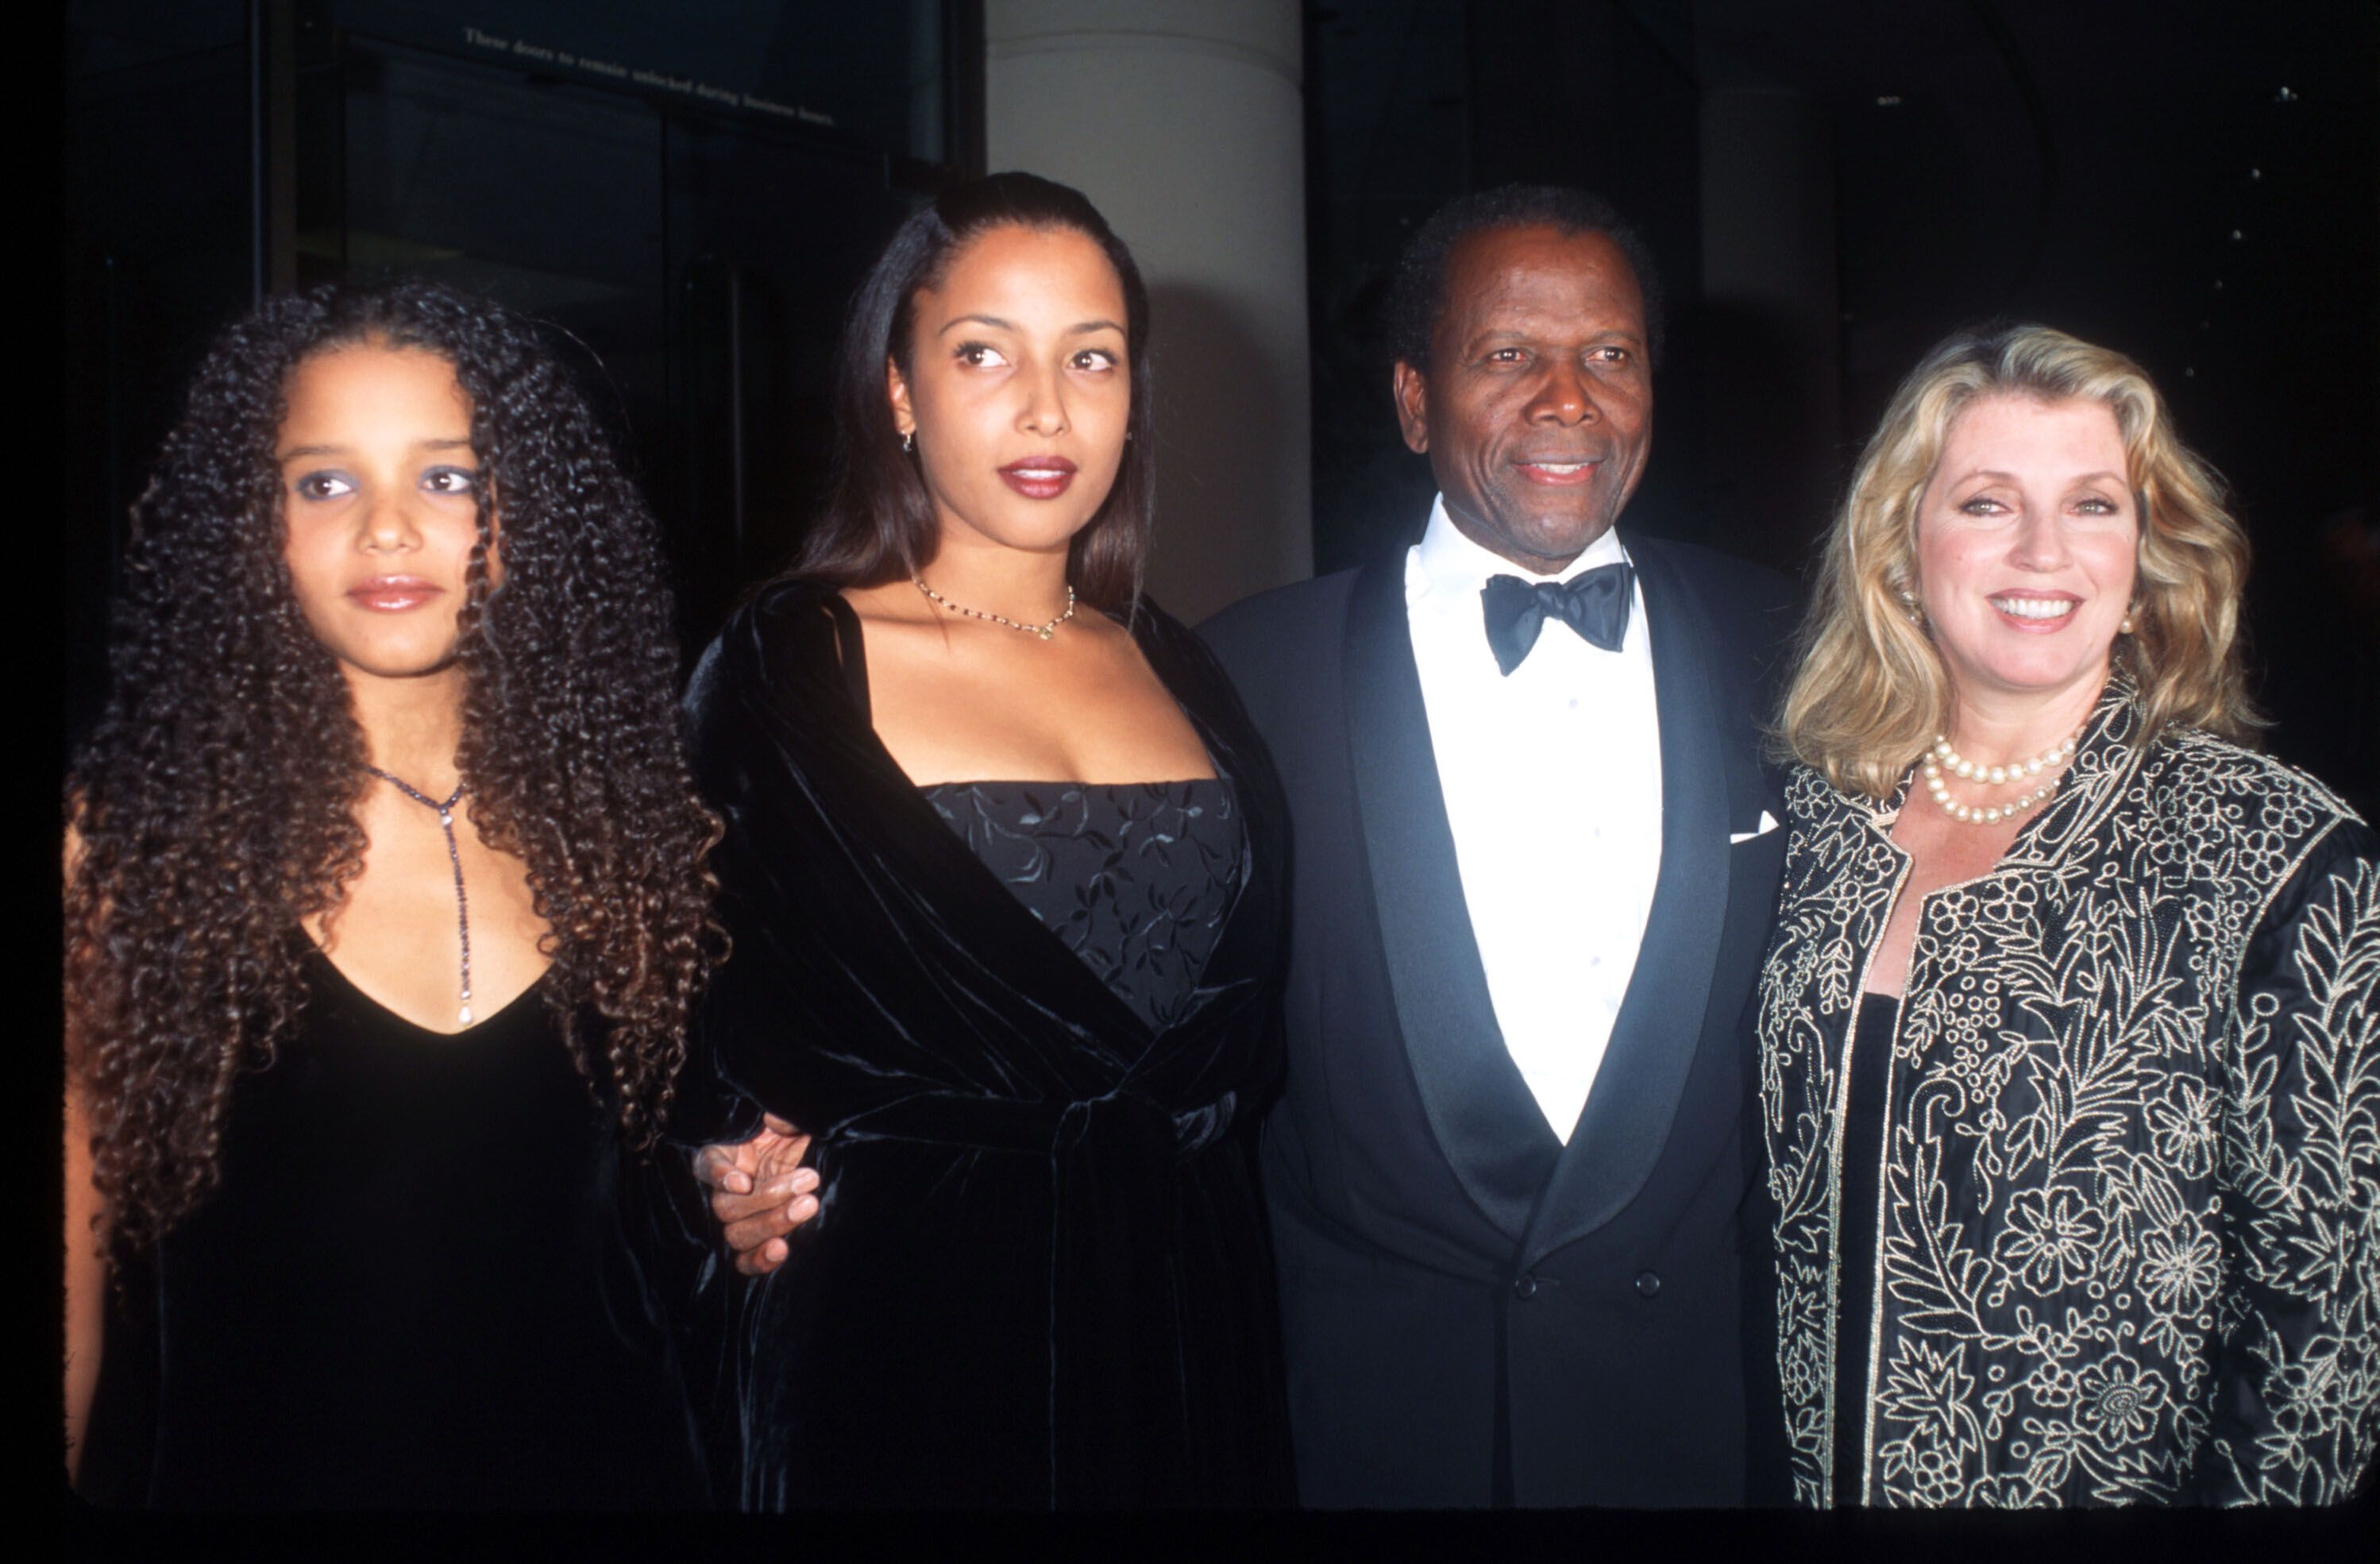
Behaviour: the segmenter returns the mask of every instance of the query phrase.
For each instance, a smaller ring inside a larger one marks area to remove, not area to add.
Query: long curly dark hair
[[[95,1180],[124,1242],[150,1244],[212,1189],[228,1098],[238,1071],[269,1063],[302,1004],[300,922],[335,910],[362,864],[367,839],[354,818],[368,759],[342,673],[310,632],[291,588],[275,444],[292,369],[313,354],[366,341],[432,351],[450,362],[468,398],[481,483],[456,654],[465,681],[458,766],[484,839],[524,861],[552,960],[545,995],[583,1075],[596,1077],[579,1017],[596,1014],[623,1131],[645,1145],[669,1109],[693,999],[723,948],[705,861],[721,830],[696,793],[682,754],[676,702],[678,660],[652,517],[613,459],[589,408],[526,321],[498,306],[419,281],[363,288],[329,286],[271,301],[224,332],[202,362],[134,517],[111,633],[111,694],[67,776],[67,821],[80,840],[65,895],[69,1069],[90,1105]],[[501,510],[502,586],[489,586],[492,503]]]

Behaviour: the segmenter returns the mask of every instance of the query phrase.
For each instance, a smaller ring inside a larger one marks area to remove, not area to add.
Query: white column
[[[1172,614],[1191,623],[1242,596],[1312,571],[1300,10],[1296,0],[987,0],[987,156],[991,170],[1026,169],[1082,189],[1135,252],[1151,293],[1156,361],[1157,537],[1149,591]]]

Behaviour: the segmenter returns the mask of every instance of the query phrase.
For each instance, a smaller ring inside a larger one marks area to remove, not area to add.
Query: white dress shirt
[[[1450,521],[1441,495],[1405,569],[1406,609],[1430,734],[1465,900],[1504,1045],[1557,1135],[1567,1143],[1596,1077],[1635,963],[1659,872],[1662,806],[1660,750],[1653,668],[1642,588],[1635,588],[1622,645],[1616,654],[1595,647],[1558,618],[1548,618],[1531,653],[1508,677],[1500,670],[1486,636],[1481,591],[1491,575],[1560,580],[1628,557],[1617,535],[1608,531],[1556,578],[1536,577],[1463,537]]]

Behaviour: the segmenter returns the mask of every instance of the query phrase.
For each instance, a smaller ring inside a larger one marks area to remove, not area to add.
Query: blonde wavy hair
[[[2054,402],[2084,397],[2108,406],[2121,433],[2140,523],[2131,635],[2118,637],[2113,664],[2136,685],[2144,715],[2134,740],[2144,746],[2173,723],[2247,742],[2261,724],[2246,695],[2240,609],[2251,553],[2245,534],[2226,508],[2222,479],[2180,443],[2162,397],[2133,360],[2037,324],[1959,331],[1934,348],[1900,386],[1862,458],[1825,545],[1815,594],[1801,633],[1799,667],[1781,707],[1779,745],[1845,792],[1877,800],[1890,798],[1915,758],[1950,724],[1950,678],[1931,637],[1908,611],[1901,594],[1914,592],[1917,512],[1954,418],[1980,397],[2015,395]]]

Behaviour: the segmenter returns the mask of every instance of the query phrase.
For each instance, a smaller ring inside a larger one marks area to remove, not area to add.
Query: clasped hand
[[[801,1165],[810,1146],[810,1137],[774,1115],[763,1115],[763,1129],[743,1142],[706,1144],[694,1163],[697,1179],[710,1191],[709,1204],[734,1255],[736,1270],[747,1276],[764,1276],[782,1265],[789,1253],[788,1235],[820,1211],[818,1171]]]

